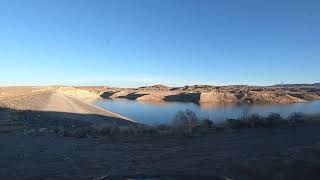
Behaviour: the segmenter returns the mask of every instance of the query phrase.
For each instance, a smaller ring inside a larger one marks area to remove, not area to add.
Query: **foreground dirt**
[[[32,136],[17,132],[0,135],[0,145],[1,149],[0,158],[0,179],[93,179],[97,177],[109,176],[105,179],[125,179],[124,176],[130,176],[177,177],[177,179],[224,179],[228,177],[234,179],[254,180],[259,179],[316,179],[320,177],[319,171],[320,163],[320,145],[315,143],[320,142],[320,125],[310,125],[302,127],[242,130],[231,133],[226,132],[210,134],[203,136],[190,138],[166,137],[107,137],[92,139],[88,138],[82,139],[59,137],[51,135]]]

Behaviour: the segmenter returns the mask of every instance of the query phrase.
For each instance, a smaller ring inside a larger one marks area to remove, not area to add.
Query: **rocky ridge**
[[[268,104],[273,103],[280,104],[297,103],[318,100],[320,100],[320,84],[305,84],[297,85],[285,85],[263,86],[246,86],[242,85],[224,86],[219,86],[199,85],[179,87],[169,87],[162,85],[158,85],[135,88],[110,88],[110,87],[99,90],[93,90],[102,97],[108,99],[125,98],[125,99],[141,101],[176,101],[183,102],[206,103],[224,104],[225,103],[255,104]]]

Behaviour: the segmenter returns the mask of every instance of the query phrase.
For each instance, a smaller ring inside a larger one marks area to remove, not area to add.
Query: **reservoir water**
[[[223,121],[228,118],[237,118],[241,116],[245,113],[250,114],[256,113],[266,117],[271,112],[275,113],[279,113],[283,117],[287,117],[293,112],[302,112],[308,114],[313,114],[320,113],[320,101],[317,101],[302,103],[279,105],[280,104],[262,105],[224,105],[204,104],[200,105],[192,103],[180,102],[146,102],[123,99],[97,99],[90,102],[97,106],[113,112],[119,114],[123,115],[132,119],[139,122],[151,125],[164,123],[168,123],[175,115],[177,111],[182,110],[189,109],[195,112],[199,118],[209,118],[215,122]]]

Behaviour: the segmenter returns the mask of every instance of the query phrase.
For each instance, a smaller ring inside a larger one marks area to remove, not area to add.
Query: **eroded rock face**
[[[132,93],[127,93],[129,94],[122,96],[117,97],[120,98],[125,98],[131,100],[138,100],[138,98],[142,97],[149,94],[144,93],[138,93],[140,92],[136,93],[134,92]]]
[[[155,91],[166,91],[170,90],[170,87],[160,84],[156,84],[158,85],[148,86],[137,88],[140,90]]]
[[[302,92],[297,92],[299,93],[289,93],[289,95],[295,97],[306,100],[306,101],[310,101],[319,100],[320,98],[320,96],[315,92],[306,93]]]
[[[162,85],[154,85],[156,86],[143,87],[134,89],[132,88],[110,88],[106,91],[101,92],[101,96],[105,98],[123,98],[140,101],[178,101],[183,102],[206,103],[217,103],[215,104],[228,103],[260,104],[277,103],[282,104],[302,102],[309,101],[320,100],[320,86],[312,85],[285,85],[262,87],[264,86],[217,86],[199,85],[179,87],[172,88]]]
[[[225,103],[236,102],[238,101],[236,95],[232,93],[224,92],[217,92],[213,91],[215,92],[207,92],[201,93],[199,101],[201,103]]]
[[[175,101],[186,102],[190,102],[199,103],[200,99],[200,97],[201,93],[191,92],[187,93],[181,93],[173,95],[166,96],[164,99],[166,101]]]
[[[135,100],[144,101],[164,101],[165,97],[175,95],[176,93],[168,91],[154,91],[150,92],[145,92],[144,91],[145,95],[138,98]]]
[[[114,92],[109,91],[107,92],[103,92],[100,96],[103,98],[107,99],[111,99],[111,96],[114,95]]]
[[[129,96],[127,95],[131,92],[127,91],[107,91],[105,92],[100,96],[107,99],[111,99],[124,97]]]
[[[241,100],[242,103],[253,104],[262,104],[275,103],[284,104],[302,102],[306,102],[304,101],[306,100],[295,97],[289,95],[284,93],[270,92],[262,91],[258,91],[260,92],[252,92],[248,93],[245,97],[244,96]]]

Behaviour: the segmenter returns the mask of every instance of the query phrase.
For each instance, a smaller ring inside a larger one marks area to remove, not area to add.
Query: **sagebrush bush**
[[[305,123],[305,115],[301,112],[294,112],[289,116],[288,121],[289,125],[293,126],[298,124],[302,124]]]
[[[209,127],[213,126],[213,121],[212,121],[209,119],[205,119],[201,120],[200,124],[201,126],[205,126]]]
[[[286,123],[285,122],[282,118],[280,114],[276,113],[270,113],[265,120],[265,126],[273,126],[278,125]]]
[[[205,133],[211,128],[214,126],[213,123],[214,122],[209,119],[204,119],[200,121],[200,128],[199,126],[201,133]]]
[[[227,119],[225,122],[226,127],[232,128],[234,129],[243,128],[247,128],[249,124],[248,121],[249,120],[235,119]]]
[[[87,137],[90,134],[95,134],[96,132],[96,130],[90,127],[85,127],[83,128],[78,128],[72,131],[72,137],[83,138]]]
[[[97,128],[97,130],[96,131],[98,135],[107,136],[105,135],[110,135],[110,133],[111,127],[105,127],[101,128]]]
[[[248,117],[249,126],[252,128],[258,127],[259,126],[263,126],[263,122],[264,118],[258,114],[253,114]]]
[[[119,134],[120,130],[121,129],[117,126],[112,126],[110,129],[109,135],[113,136],[114,135]]]
[[[171,123],[172,129],[174,133],[178,135],[180,134],[185,135],[189,135],[193,133],[194,129],[198,126],[199,122],[199,120],[195,113],[192,111],[188,109],[184,110],[186,111],[178,111]]]
[[[268,114],[270,115],[266,118],[258,114],[253,114],[249,116],[247,116],[247,118],[240,117],[239,119],[227,119],[226,122],[227,126],[235,129],[240,128],[248,128],[267,127],[274,126],[279,124],[282,123],[281,119],[282,119],[280,115],[278,114]]]
[[[170,126],[165,124],[161,124],[155,127],[160,131],[170,130]]]
[[[268,120],[272,121],[281,120],[282,119],[280,114],[278,113],[270,113],[267,117]]]
[[[281,126],[293,126],[306,121],[306,118],[303,113],[292,113],[288,118],[284,119],[279,114],[275,113],[271,113],[266,117],[261,116],[257,114],[248,115],[240,117],[237,119],[229,119],[225,120],[222,124],[215,125],[209,118],[201,119],[201,120],[197,117],[195,113],[188,109],[184,111],[178,111],[177,113],[169,124],[162,124],[154,127],[145,125],[139,124],[124,126],[113,126],[101,127],[97,126],[81,127],[67,127],[61,126],[55,127],[51,130],[55,133],[63,136],[70,137],[84,138],[85,137],[110,136],[121,135],[133,136],[142,135],[149,135],[172,136],[192,136],[198,134],[204,134],[208,132],[213,129],[219,130],[220,129],[233,128],[231,129],[248,128],[266,127]]]

